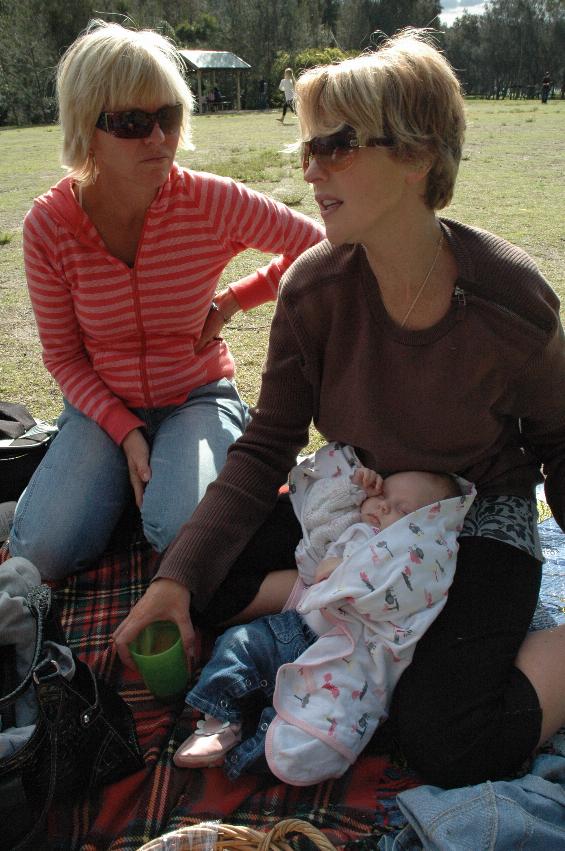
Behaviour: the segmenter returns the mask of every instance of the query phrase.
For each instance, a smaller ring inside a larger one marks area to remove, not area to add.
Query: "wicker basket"
[[[142,846],[138,851],[232,851],[294,851],[292,834],[300,834],[310,840],[314,848],[320,851],[336,851],[335,847],[320,830],[304,820],[289,818],[279,822],[267,833],[245,827],[228,825],[223,823],[207,822],[181,828],[150,841]]]

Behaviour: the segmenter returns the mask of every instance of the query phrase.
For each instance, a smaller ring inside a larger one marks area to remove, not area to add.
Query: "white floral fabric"
[[[279,668],[273,702],[277,715],[266,735],[266,757],[273,774],[292,785],[307,785],[341,775],[357,757],[387,713],[394,686],[412,658],[417,641],[441,611],[454,576],[459,533],[476,492],[471,484],[459,479],[462,495],[421,508],[379,533],[363,522],[350,527],[328,551],[343,554],[343,561],[327,579],[304,589],[296,610],[306,616],[321,609],[328,629],[294,662]],[[351,448],[335,444],[323,448],[292,472],[291,499],[300,518],[310,487],[320,476],[350,476],[357,461]],[[311,555],[306,535],[298,569],[306,585],[312,582]]]

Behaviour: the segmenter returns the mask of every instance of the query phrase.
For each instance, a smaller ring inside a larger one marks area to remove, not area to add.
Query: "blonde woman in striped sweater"
[[[24,222],[24,254],[29,291],[42,344],[44,363],[65,395],[59,433],[18,504],[10,544],[11,553],[31,558],[46,579],[59,579],[92,563],[103,551],[133,489],[148,540],[158,552],[165,550],[223,465],[229,445],[242,434],[248,413],[234,385],[234,362],[221,333],[224,324],[239,310],[247,310],[276,297],[281,275],[301,253],[324,237],[321,229],[309,219],[229,179],[181,168],[173,162],[179,142],[189,147],[192,100],[174,47],[156,32],[128,30],[116,24],[96,21],[71,46],[59,64],[57,85],[63,137],[63,161],[70,174],[34,203]],[[228,261],[247,247],[278,255],[271,262],[216,294],[217,283]]]

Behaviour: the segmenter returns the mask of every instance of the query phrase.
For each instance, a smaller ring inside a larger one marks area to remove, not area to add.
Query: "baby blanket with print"
[[[266,754],[270,769],[285,782],[305,786],[343,773],[361,752],[378,725],[386,717],[394,685],[411,660],[417,642],[442,609],[455,572],[458,533],[477,491],[464,479],[457,479],[462,495],[418,509],[377,534],[368,524],[356,523],[346,530],[329,550],[346,554],[342,562],[326,580],[305,588],[296,608],[302,614],[321,609],[329,627],[295,662],[279,668],[273,702],[277,715],[267,733]],[[295,476],[290,496],[300,518],[310,483],[320,475],[349,478],[357,463],[352,449],[334,444],[319,451],[304,463],[315,475]],[[310,539],[306,536],[300,551],[303,580],[310,583],[313,558]]]

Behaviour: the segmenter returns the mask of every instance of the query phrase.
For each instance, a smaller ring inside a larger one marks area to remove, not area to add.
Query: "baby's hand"
[[[382,492],[383,480],[381,476],[373,470],[365,467],[358,467],[351,478],[352,482],[364,489],[368,496],[377,496]]]
[[[316,569],[314,581],[316,583],[320,582],[328,577],[336,568],[341,563],[341,559],[337,557],[327,557],[318,564]]]

